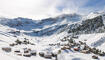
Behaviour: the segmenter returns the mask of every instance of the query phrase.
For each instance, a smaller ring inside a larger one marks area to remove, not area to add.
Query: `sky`
[[[100,11],[105,10],[105,0],[0,0],[0,16],[5,17],[14,18],[18,17],[22,17],[36,19],[40,19],[47,18],[52,16],[56,16],[62,14],[76,13],[83,14],[87,14],[91,12]]]

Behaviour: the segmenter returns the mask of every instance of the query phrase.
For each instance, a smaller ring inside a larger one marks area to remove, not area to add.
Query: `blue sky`
[[[98,8],[103,7],[105,6],[105,0],[88,0],[88,2],[83,6],[86,7],[100,7]]]
[[[77,8],[77,12],[85,13],[86,11],[86,13],[98,11],[101,11],[105,9],[105,0],[83,0],[85,1],[81,0],[65,0],[68,2],[62,4],[67,4],[66,3],[68,4],[72,2],[73,4],[68,5],[71,6],[75,6],[73,8]],[[64,6],[65,5],[61,6],[56,7],[61,11],[66,8],[66,7]],[[69,7],[67,7],[68,9],[72,9]],[[74,9],[73,9],[74,11],[76,10]]]
[[[104,9],[105,5],[105,0],[88,0],[88,2],[83,6],[81,7],[84,8],[93,8],[90,10],[96,11]]]
[[[61,14],[68,13],[76,13],[87,14],[91,12],[97,11],[101,11],[105,10],[105,0],[0,0],[0,16],[12,18],[21,17],[25,17],[35,19],[40,19],[49,17],[54,16]]]

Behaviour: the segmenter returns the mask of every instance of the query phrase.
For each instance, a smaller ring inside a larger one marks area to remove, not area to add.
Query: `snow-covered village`
[[[0,0],[0,60],[105,60],[105,1],[103,0],[77,0],[51,0],[53,1],[47,0]]]

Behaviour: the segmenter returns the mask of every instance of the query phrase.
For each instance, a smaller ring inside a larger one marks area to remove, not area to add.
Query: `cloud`
[[[1,16],[12,17],[20,17],[18,16],[23,17],[34,18],[32,19],[36,18],[34,19],[39,18],[37,19],[50,16],[57,13],[58,12],[59,12],[56,8],[57,3],[58,5],[58,1],[56,0],[51,0],[53,1],[49,0],[0,0],[0,14]]]
[[[88,3],[86,2],[89,2],[89,0],[0,0],[0,16],[11,17],[13,18],[18,17],[25,17],[35,19],[40,19],[49,17],[54,16],[65,13],[73,13],[77,12],[75,13],[86,11],[88,11],[88,9],[92,9],[90,7],[86,10],[85,11],[86,7],[83,8],[84,5]]]

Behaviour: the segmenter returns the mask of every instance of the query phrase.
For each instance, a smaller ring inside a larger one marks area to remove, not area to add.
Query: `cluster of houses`
[[[88,54],[92,54],[90,53],[95,54],[91,57],[94,59],[98,59],[98,56],[97,55],[101,56],[105,56],[105,52],[102,51],[96,48],[92,48],[85,43],[81,41],[77,42],[74,42],[76,41],[72,39],[75,37],[67,38],[69,37],[65,37],[60,41],[65,42],[63,41],[68,41],[68,44],[60,49],[63,50],[70,49],[76,51],[77,51],[81,53]]]
[[[29,57],[34,56],[36,56],[36,50],[32,50],[29,48],[23,48],[23,52],[22,50],[15,50],[14,53],[15,53],[19,56]]]
[[[28,39],[24,38],[24,41],[20,41],[18,38],[15,42],[15,43],[10,44],[11,47],[12,45],[12,47],[17,45],[26,44],[24,45],[30,44],[31,45],[35,45],[35,44],[30,42]]]
[[[60,40],[63,42],[67,41],[69,43],[63,44],[59,43],[53,44],[48,44],[51,46],[57,46],[55,45],[60,46],[61,46],[61,49],[58,50],[57,53],[50,52],[48,51],[44,51],[36,52],[36,50],[33,50],[29,48],[25,48],[21,49],[24,51],[22,51],[18,49],[19,50],[14,50],[14,53],[18,55],[19,56],[29,57],[39,55],[39,56],[44,58],[49,59],[55,58],[55,60],[59,60],[57,58],[58,54],[60,54],[62,50],[66,50],[67,49],[75,51],[86,54],[95,54],[91,57],[94,59],[99,59],[98,56],[98,55],[101,56],[105,56],[105,52],[103,52],[100,50],[96,48],[92,48],[85,43],[81,41],[77,42],[76,43],[74,39],[73,38],[75,37],[64,37],[64,38]],[[27,45],[27,44],[36,45],[32,43],[30,43],[26,38],[24,41],[16,40],[15,43],[9,45],[11,46],[14,47],[12,46],[24,44]],[[6,52],[11,52],[12,50],[12,48],[10,47],[3,47],[2,50]]]
[[[72,37],[66,36],[68,37],[63,37],[65,38],[61,39],[61,42],[67,42],[68,40],[68,43],[63,44],[61,43],[49,44],[49,46],[61,46],[61,49],[59,50],[61,53],[61,50],[66,50],[66,49],[75,51],[86,54],[95,54],[91,57],[94,59],[99,59],[98,56],[105,56],[105,52],[100,50],[96,48],[92,48],[86,44],[86,43],[81,41],[77,42],[76,43],[74,39],[78,38],[78,36],[74,36]],[[86,41],[86,40],[85,39],[85,41]],[[59,53],[58,52],[58,54],[59,54]]]
[[[17,55],[20,56],[29,57],[39,55],[39,56],[44,58],[49,59],[55,58],[55,60],[57,60],[57,53],[55,53],[47,51],[42,51],[38,52],[35,50],[30,49],[32,48],[18,48],[20,49],[17,48],[13,49],[13,47],[17,45],[21,45],[24,44],[25,45],[30,44],[34,46],[36,44],[31,43],[30,41],[25,38],[25,40],[24,41],[20,41],[18,38],[14,43],[10,44],[9,43],[9,47],[2,47],[2,50],[8,53],[13,52]]]
[[[29,48],[23,48],[22,50],[20,49],[13,50],[14,53],[19,56],[29,57],[39,55],[39,56],[44,58],[49,59],[55,58],[55,60],[57,60],[57,54],[55,53],[43,51],[37,52],[36,50],[32,50]],[[10,47],[2,47],[2,50],[9,53],[10,52],[12,52],[12,48]]]
[[[49,52],[47,51],[45,52],[41,51],[43,52],[39,52],[39,56],[40,56],[44,58],[49,59],[55,58],[55,60],[59,60],[57,58],[57,53]]]
[[[11,47],[2,47],[2,50],[6,52],[12,52],[12,51],[19,56],[23,56],[27,57],[36,56],[36,50],[32,50],[29,48],[25,48],[12,50],[12,46],[13,47],[17,45],[21,45],[24,44],[25,45],[30,44],[31,45],[35,45],[35,44],[30,42],[30,41],[25,38],[24,39],[26,40],[22,41],[21,42],[18,38],[14,43],[8,45]]]

